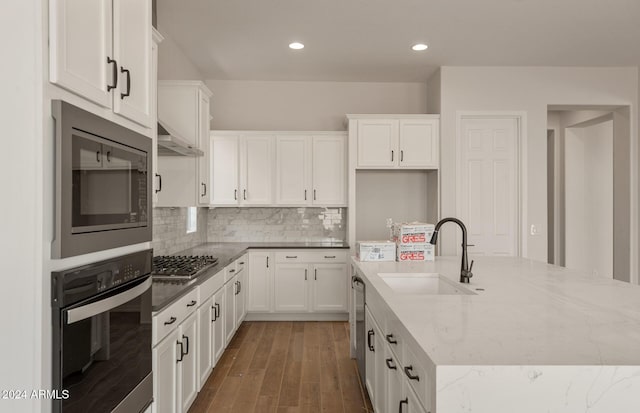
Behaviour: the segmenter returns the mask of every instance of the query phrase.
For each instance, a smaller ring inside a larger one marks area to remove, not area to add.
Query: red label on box
[[[423,261],[424,259],[424,251],[413,251],[409,252],[402,252],[400,255],[400,259],[401,261],[406,260],[418,260]]]
[[[423,231],[422,233],[414,233],[406,234],[402,235],[402,243],[426,243],[426,235]]]

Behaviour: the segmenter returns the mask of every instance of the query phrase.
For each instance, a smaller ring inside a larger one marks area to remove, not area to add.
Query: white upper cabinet
[[[381,119],[379,120],[362,120],[358,122],[357,145],[357,158],[359,167],[392,167],[397,165],[398,127],[398,120],[389,120]]]
[[[426,120],[418,119],[411,119],[409,120],[400,120],[399,148],[400,152],[399,163],[399,167],[425,167],[438,168],[439,164],[439,122],[430,119]]]
[[[350,133],[355,136],[357,152],[356,167],[363,169],[394,169],[398,168],[413,169],[437,169],[439,165],[439,115],[395,115],[391,118],[386,118],[382,114],[380,118],[376,118],[372,115],[349,115],[350,123]]]
[[[333,136],[313,136],[312,157],[313,157],[312,168],[312,186],[313,190],[312,197],[312,203],[315,205],[332,206],[343,206],[347,204],[346,197],[346,189],[347,185],[346,180],[346,140],[344,135],[337,135]]]
[[[242,137],[241,144],[241,156],[240,163],[241,171],[240,175],[242,194],[239,202],[244,205],[268,205],[273,202],[272,183],[275,139],[274,135],[248,135]]]
[[[118,90],[114,96],[114,112],[142,125],[151,126],[152,109],[151,104],[151,92],[152,82],[151,78],[152,66],[152,41],[151,6],[149,0],[113,0],[113,51],[120,66],[118,74]]]
[[[168,207],[209,206],[211,193],[210,182],[211,170],[209,144],[209,125],[210,117],[209,112],[211,92],[201,81],[159,81],[158,86],[158,118],[174,131],[191,146],[201,150],[205,154],[197,157],[183,156],[158,156],[158,179],[162,184],[159,189],[157,206]]]
[[[214,205],[239,205],[239,137],[236,135],[217,135],[212,132],[210,143],[211,175],[211,203]]]
[[[311,177],[310,164],[311,166],[310,157],[311,143],[309,137],[305,136],[277,136],[276,141],[276,204],[311,204],[310,188]]]
[[[50,81],[102,107],[112,109],[115,113],[146,127],[152,127],[152,51],[151,0],[96,0],[92,1],[72,0],[50,0],[49,16],[50,34],[49,42],[50,60]]]

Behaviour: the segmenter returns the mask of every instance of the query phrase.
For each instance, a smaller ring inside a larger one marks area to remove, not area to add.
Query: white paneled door
[[[475,246],[469,247],[469,254],[493,256],[519,256],[518,239],[519,194],[518,165],[518,145],[519,139],[518,120],[514,118],[483,118],[463,118],[461,123],[460,150],[460,193],[459,207],[460,217],[467,226],[469,235],[468,243]]]

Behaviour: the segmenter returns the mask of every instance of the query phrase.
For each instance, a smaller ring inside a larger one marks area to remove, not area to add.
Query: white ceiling
[[[396,81],[424,81],[439,66],[497,65],[502,66],[640,66],[640,0],[245,0],[158,0],[158,24],[161,32],[170,36],[208,79],[269,80]],[[409,47],[418,42],[428,43],[427,52],[414,52]],[[303,42],[306,47],[300,51],[289,50],[288,44],[294,41]]]

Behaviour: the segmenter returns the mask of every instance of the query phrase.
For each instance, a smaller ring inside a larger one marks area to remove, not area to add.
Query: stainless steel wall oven
[[[69,270],[52,273],[53,390],[57,390],[57,394],[68,393],[68,398],[60,398],[53,401],[53,413],[143,412],[152,402],[153,396],[152,361],[151,276],[152,249],[135,253]]]
[[[77,255],[138,243],[152,241],[151,195],[152,185],[151,175],[152,139],[62,101],[52,101],[52,112],[55,123],[56,150],[55,231],[52,254],[55,259]]]

